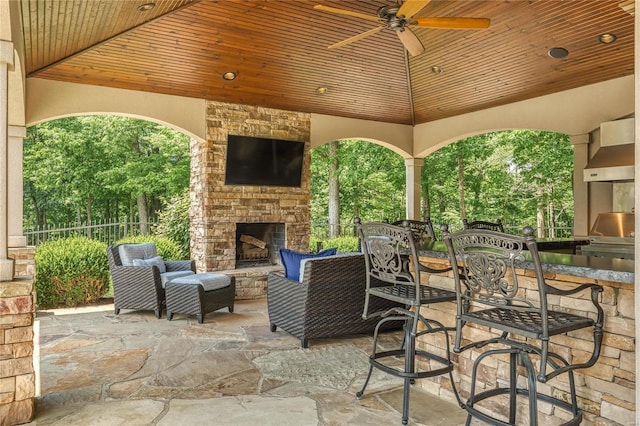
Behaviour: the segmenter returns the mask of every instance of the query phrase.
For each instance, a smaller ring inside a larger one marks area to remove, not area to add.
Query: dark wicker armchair
[[[195,273],[195,262],[191,260],[169,261],[164,261],[166,272],[162,273],[157,266],[124,266],[120,254],[119,245],[108,246],[107,252],[114,292],[114,302],[115,314],[119,314],[120,309],[154,310],[157,318],[161,317],[162,310],[166,305],[164,286],[170,279]]]
[[[313,339],[360,334],[372,334],[379,318],[362,319],[362,313],[364,308],[366,275],[364,255],[359,253],[305,260],[302,282],[290,280],[280,273],[273,272],[268,275],[268,312],[272,333],[279,327],[301,340],[301,347],[307,348],[309,339]],[[403,304],[378,298],[370,308],[379,311],[385,311]],[[384,329],[400,328],[401,324],[390,323]],[[371,285],[382,285],[377,282]]]

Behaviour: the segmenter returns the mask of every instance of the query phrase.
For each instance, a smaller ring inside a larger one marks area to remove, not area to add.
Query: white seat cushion
[[[210,291],[215,290],[229,286],[231,283],[231,279],[228,275],[211,273],[202,273],[178,278],[172,280],[172,284],[202,285],[204,291]]]
[[[166,288],[166,284],[174,279],[178,279],[178,278],[192,275],[196,275],[193,271],[189,270],[182,270],[180,271],[173,271],[167,272],[160,274],[162,286],[164,288]]]

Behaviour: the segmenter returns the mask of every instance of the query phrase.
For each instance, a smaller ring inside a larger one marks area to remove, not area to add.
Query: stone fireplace
[[[198,271],[229,271],[244,270],[256,265],[241,265],[238,258],[239,244],[242,244],[238,230],[244,227],[252,232],[241,232],[252,234],[257,224],[265,225],[271,235],[250,235],[260,240],[268,237],[269,259],[266,264],[279,263],[277,249],[283,247],[300,251],[308,251],[310,228],[310,157],[309,152],[310,114],[210,101],[207,104],[207,141],[192,140],[190,149],[191,153],[190,213],[191,223],[191,253]],[[305,150],[301,187],[290,187],[233,185],[224,185],[228,134],[298,141],[305,141]]]

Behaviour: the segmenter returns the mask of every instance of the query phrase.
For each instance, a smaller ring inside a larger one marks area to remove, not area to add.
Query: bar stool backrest
[[[531,229],[530,233],[524,236],[517,236],[481,229],[466,229],[450,235],[447,231],[444,238],[451,257],[456,259],[460,268],[453,268],[456,284],[456,290],[459,316],[466,317],[463,306],[472,305],[476,310],[495,307],[512,311],[535,313],[542,318],[546,318],[547,305],[545,284],[535,241]],[[532,298],[520,285],[517,273],[518,262],[526,262],[526,252],[531,254],[536,276],[538,297]],[[502,330],[539,338],[537,330],[522,329],[522,324],[512,324],[504,322]],[[482,322],[482,318],[473,316],[466,319],[476,323]],[[495,325],[492,318],[487,318],[491,326]],[[547,332],[544,322],[542,334]]]
[[[422,248],[431,248],[437,239],[435,233],[432,222],[429,217],[426,217],[424,221],[412,220],[400,220],[393,223],[393,225],[400,226],[404,226],[408,224],[414,236],[414,241],[416,245]]]
[[[463,229],[481,229],[495,231],[500,232],[504,232],[504,227],[500,218],[495,222],[486,221],[478,220],[470,222],[465,218],[463,221]]]
[[[367,275],[390,284],[419,284],[419,276],[415,277],[409,272],[408,255],[412,255],[415,260],[417,258],[413,231],[408,227],[403,227],[381,222],[369,222],[357,224],[358,233],[361,241],[367,267]]]

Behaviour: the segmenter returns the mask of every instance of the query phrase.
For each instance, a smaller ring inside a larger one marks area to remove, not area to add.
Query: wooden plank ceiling
[[[379,6],[395,4],[389,0],[250,0],[154,0],[155,8],[140,12],[137,7],[152,0],[20,0],[25,44],[27,77],[31,77],[145,91],[403,124],[417,124],[479,110],[633,74],[634,12],[618,0],[551,0],[507,1],[433,0],[416,17],[478,17],[491,19],[491,28],[483,30],[414,29],[427,51],[416,57],[408,56],[395,33],[387,29],[341,48],[329,50],[327,46],[373,28],[377,22],[313,9],[316,3],[375,16]],[[565,47],[570,53],[565,59],[554,59],[547,54],[551,47]],[[597,42],[599,33],[614,33],[617,42],[607,45]],[[225,81],[221,75],[229,70],[238,74],[234,81]],[[433,66],[442,67],[442,74],[432,73]],[[328,88],[322,96],[315,92],[318,87]]]

